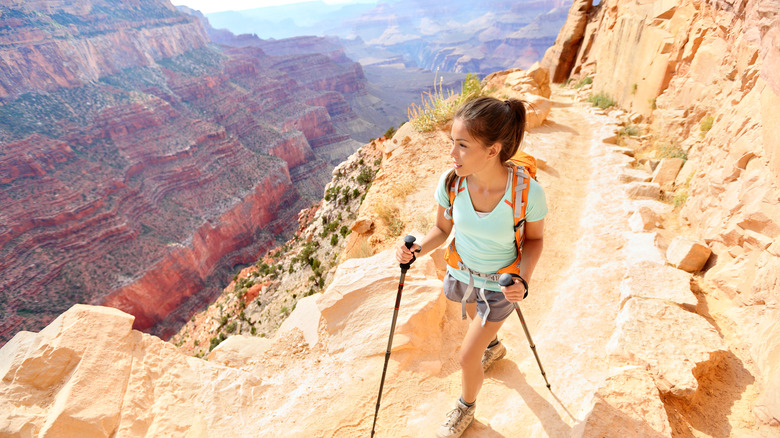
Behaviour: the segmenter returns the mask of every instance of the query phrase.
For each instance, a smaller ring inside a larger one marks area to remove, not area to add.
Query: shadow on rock
[[[728,417],[731,413],[735,402],[741,398],[743,392],[756,380],[753,376],[743,365],[742,361],[729,350],[719,362],[713,367],[702,373],[692,370],[698,381],[699,387],[691,402],[668,395],[661,395],[666,407],[670,422],[677,436],[686,437],[695,436],[691,429],[715,438],[725,438],[731,436],[732,428]]]
[[[509,388],[514,389],[522,398],[528,407],[534,414],[542,425],[547,435],[551,437],[568,436],[571,430],[571,426],[564,421],[556,407],[552,405],[549,401],[534,388],[528,384],[523,373],[519,369],[515,363],[511,361],[506,360],[495,365],[493,378],[502,382]],[[562,409],[571,417],[571,414],[566,407],[561,404]],[[547,391],[545,387],[540,387],[539,391]],[[559,399],[553,394],[556,400]]]

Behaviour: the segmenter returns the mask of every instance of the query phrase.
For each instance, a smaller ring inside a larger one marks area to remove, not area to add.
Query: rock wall
[[[554,70],[553,81],[592,77],[594,93],[605,93],[623,108],[650,118],[653,141],[684,150],[688,158],[683,170],[669,191],[687,194],[687,199],[678,216],[690,237],[704,241],[713,253],[702,275],[705,283],[715,285],[735,306],[729,314],[752,353],[766,391],[757,404],[756,414],[768,422],[780,422],[780,386],[778,314],[780,255],[780,145],[776,127],[780,122],[780,75],[776,72],[779,60],[780,10],[774,2],[741,0],[700,2],[680,0],[648,1],[603,1],[596,7],[590,1],[574,2],[567,22],[554,47],[547,51],[543,64]]]

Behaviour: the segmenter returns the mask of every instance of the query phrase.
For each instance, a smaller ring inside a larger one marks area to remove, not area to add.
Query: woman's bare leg
[[[469,303],[467,306],[467,312],[471,318],[468,330],[461,345],[459,356],[459,360],[462,370],[462,397],[465,402],[470,403],[475,402],[482,385],[484,377],[482,362],[482,357],[485,350],[494,339],[504,321],[496,322],[487,321],[483,328],[481,318],[476,317],[476,303]]]

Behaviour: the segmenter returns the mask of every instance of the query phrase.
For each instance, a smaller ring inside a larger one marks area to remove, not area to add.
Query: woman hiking
[[[437,437],[459,437],[473,420],[476,400],[484,379],[484,371],[507,352],[497,337],[497,333],[505,320],[514,310],[514,303],[522,300],[527,292],[524,282],[517,278],[512,286],[502,287],[497,282],[498,272],[508,270],[529,282],[542,250],[544,221],[547,210],[543,189],[534,179],[522,174],[530,185],[526,190],[524,223],[517,220],[513,196],[520,188],[513,187],[514,169],[506,163],[518,150],[524,135],[526,116],[524,102],[513,99],[503,101],[488,96],[468,101],[456,111],[451,130],[451,156],[454,166],[441,177],[434,196],[439,205],[435,224],[419,244],[414,244],[410,250],[403,243],[398,246],[395,256],[400,263],[408,263],[412,258],[412,251],[422,255],[442,245],[454,228],[454,238],[447,255],[448,267],[443,283],[444,295],[451,301],[461,302],[470,321],[458,355],[463,375],[461,395],[437,432]],[[525,228],[515,235],[515,223]],[[518,255],[518,241],[522,250]]]

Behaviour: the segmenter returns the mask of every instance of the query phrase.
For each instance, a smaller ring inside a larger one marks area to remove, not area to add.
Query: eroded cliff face
[[[335,62],[328,57],[270,56],[257,47],[213,48],[199,20],[176,11],[167,1],[146,0],[120,4],[98,1],[70,2],[4,2],[0,4],[0,65],[0,128],[0,343],[22,329],[38,329],[76,302],[112,304],[135,315],[137,327],[166,337],[218,293],[235,265],[250,262],[293,232],[297,212],[319,196],[330,177],[329,168],[356,150],[359,144],[334,128],[334,120],[354,118],[343,94],[360,90],[365,80],[355,63]]]
[[[547,53],[543,63],[553,70],[553,80],[592,78],[593,93],[603,93],[617,102],[618,106],[643,116],[651,124],[647,143],[681,149],[688,156],[680,176],[666,191],[669,196],[688,197],[678,214],[686,234],[705,243],[714,252],[699,279],[703,288],[713,288],[712,294],[728,304],[724,309],[716,309],[724,326],[733,326],[756,364],[759,379],[766,387],[757,404],[756,415],[766,422],[780,422],[780,331],[778,307],[780,292],[780,143],[777,127],[780,123],[780,75],[777,68],[780,61],[780,9],[775,1],[604,1],[595,7],[590,0],[574,2],[569,19],[554,46]]]

